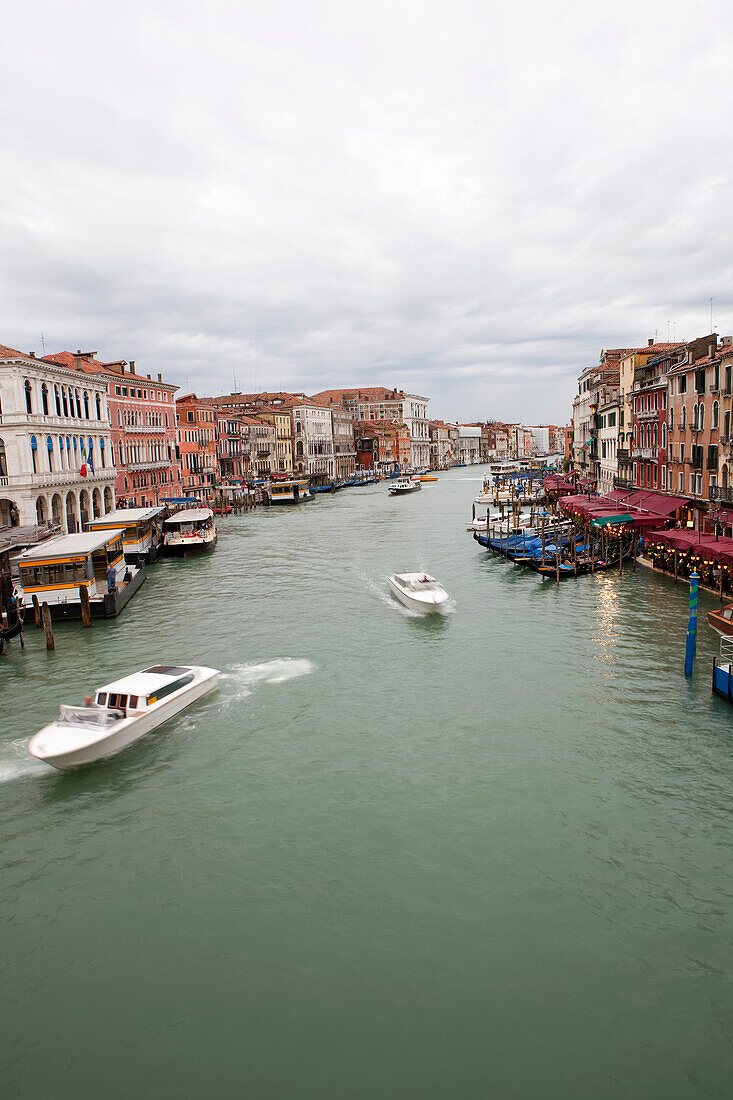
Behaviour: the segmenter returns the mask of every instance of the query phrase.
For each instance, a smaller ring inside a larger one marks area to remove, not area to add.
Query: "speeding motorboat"
[[[155,665],[97,689],[94,701],[89,696],[84,707],[61,705],[59,718],[42,729],[30,739],[28,750],[33,756],[62,770],[96,762],[114,755],[165,722],[216,687],[219,670],[201,666]]]
[[[390,587],[394,596],[409,609],[425,612],[431,612],[440,611],[449,600],[448,594],[441,584],[433,577],[425,573],[404,573],[392,575],[388,578]]]
[[[389,493],[392,495],[402,495],[420,490],[422,487],[420,480],[407,477],[400,477],[395,480],[393,484],[389,486]]]

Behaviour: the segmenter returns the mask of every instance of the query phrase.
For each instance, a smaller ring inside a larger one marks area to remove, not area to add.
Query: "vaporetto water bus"
[[[303,503],[313,500],[314,496],[307,479],[274,480],[265,492],[265,503],[273,505],[289,505]]]
[[[154,561],[162,546],[162,528],[161,517],[164,511],[163,505],[146,508],[118,508],[102,517],[98,517],[88,522],[89,529],[95,531],[109,531],[119,528],[123,530],[122,539],[124,556],[126,561],[135,563],[139,561]]]
[[[80,586],[86,587],[92,616],[98,617],[114,616],[119,613],[145,580],[146,570],[143,564],[133,565],[126,563],[123,555],[122,528],[109,531],[97,531],[57,536],[25,551],[18,559],[21,593],[26,607],[36,595],[40,604],[47,603],[53,618],[81,618]]]
[[[212,509],[205,507],[185,509],[175,513],[163,522],[164,549],[167,554],[179,556],[186,556],[190,554],[213,549],[217,541],[217,532]]]
[[[171,718],[216,687],[219,670],[201,666],[156,665],[99,688],[93,701],[89,699],[84,707],[61,705],[59,718],[39,731],[29,742],[28,751],[35,757],[59,769],[65,770],[100,761],[116,754]]]

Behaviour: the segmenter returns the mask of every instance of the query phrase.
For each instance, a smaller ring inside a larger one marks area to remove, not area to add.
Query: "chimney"
[[[130,361],[129,364],[129,369],[132,374],[136,374],[135,367],[135,361]]]
[[[161,383],[162,383],[162,374],[160,373],[158,373],[158,382]]]
[[[649,338],[648,341],[648,346],[653,346],[654,344],[654,338]]]
[[[29,357],[34,358],[35,358],[35,353],[34,351],[30,351],[29,353]]]
[[[147,374],[146,376],[148,380],[152,380],[150,374]]]

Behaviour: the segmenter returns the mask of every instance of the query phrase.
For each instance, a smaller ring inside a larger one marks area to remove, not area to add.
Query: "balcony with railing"
[[[59,486],[73,486],[81,487],[89,483],[97,483],[105,481],[114,481],[116,474],[114,467],[106,467],[96,470],[91,470],[87,466],[87,477],[82,477],[78,469],[54,471],[46,471],[17,475],[7,475],[0,478],[0,486],[8,488],[36,490],[46,488]]]
[[[613,480],[614,488],[619,489],[631,489],[635,488],[633,479],[624,478],[615,476]]]
[[[655,408],[655,409],[644,410],[634,413],[635,417],[639,420],[650,420],[655,419],[658,417],[660,410]]]
[[[649,461],[657,459],[658,455],[657,447],[636,447],[634,450],[634,457],[643,460]]]
[[[631,461],[631,451],[627,449],[623,448],[617,448],[617,458],[619,462],[627,463]]]
[[[709,496],[711,501],[718,501],[722,503],[733,503],[733,487],[711,486],[709,490]]]

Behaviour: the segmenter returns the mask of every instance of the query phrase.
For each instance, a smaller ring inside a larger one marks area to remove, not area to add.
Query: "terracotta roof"
[[[11,358],[16,358],[20,357],[25,358],[34,358],[28,354],[0,344],[0,359]]]
[[[343,396],[350,396],[359,400],[373,401],[378,400],[383,402],[391,400],[397,401],[407,395],[403,389],[396,390],[384,387],[360,387],[356,386],[337,389],[332,389],[319,392],[315,397],[331,403],[340,404]]]

